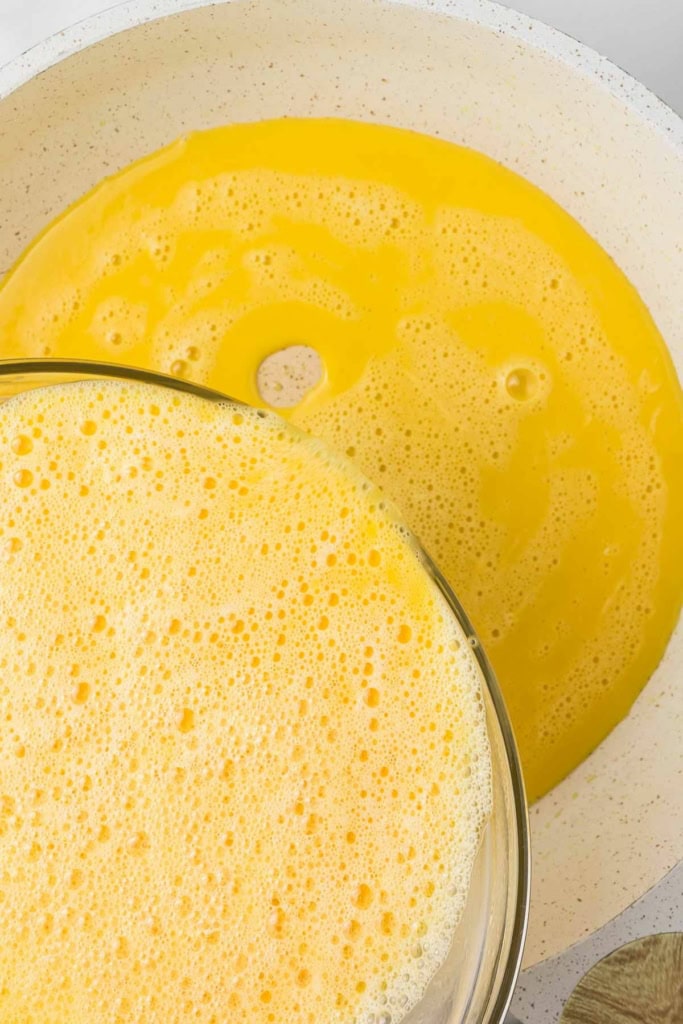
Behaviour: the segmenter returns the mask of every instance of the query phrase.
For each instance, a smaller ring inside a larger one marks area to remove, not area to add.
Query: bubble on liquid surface
[[[533,371],[524,367],[518,367],[508,373],[505,379],[505,387],[508,395],[518,401],[527,401],[535,396],[537,389],[537,378]]]

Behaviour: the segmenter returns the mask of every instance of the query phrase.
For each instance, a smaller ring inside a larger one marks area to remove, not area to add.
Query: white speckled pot
[[[649,306],[681,370],[683,355],[681,284],[683,280],[683,124],[660,101],[610,63],[571,39],[484,0],[247,0],[206,5],[180,0],[134,0],[52,38],[0,72],[0,266],[5,269],[46,222],[103,176],[191,128],[284,115],[337,115],[390,123],[446,137],[484,151],[541,186],[579,220],[621,265]],[[683,854],[683,688],[680,684],[683,638],[680,627],[663,661],[629,715],[585,763],[531,811],[534,872],[527,964],[555,954],[609,920],[656,882]]]

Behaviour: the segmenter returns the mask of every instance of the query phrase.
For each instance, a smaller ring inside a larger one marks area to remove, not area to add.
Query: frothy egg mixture
[[[274,416],[145,384],[88,382],[29,391],[0,405],[0,538],[4,559],[0,595],[1,788],[0,793],[0,1018],[6,1022],[239,1021],[287,1024],[401,1019],[446,953],[467,892],[472,864],[491,802],[491,769],[478,666],[454,615],[380,493],[352,468]]]
[[[577,764],[623,716],[660,659],[680,609],[683,517],[681,394],[668,354],[647,310],[622,273],[582,228],[537,188],[476,152],[409,132],[339,121],[283,121],[220,128],[189,136],[106,181],[45,231],[0,290],[0,350],[3,355],[89,356],[152,367],[211,385],[252,403],[263,404],[256,381],[263,358],[285,347],[310,345],[322,360],[323,379],[288,413],[296,423],[346,452],[396,503],[451,582],[478,630],[501,681],[521,749],[529,795],[537,798]]]

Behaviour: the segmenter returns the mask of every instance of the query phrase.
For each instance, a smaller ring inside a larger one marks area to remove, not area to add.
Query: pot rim
[[[683,119],[651,90],[608,58],[566,33],[491,0],[386,0],[390,3],[418,8],[427,13],[443,14],[507,35],[528,46],[560,61],[571,69],[597,82],[615,98],[661,133],[683,154]],[[149,22],[203,7],[238,2],[242,0],[120,0],[102,11],[78,21],[35,44],[0,68],[0,100],[55,64],[110,36]]]

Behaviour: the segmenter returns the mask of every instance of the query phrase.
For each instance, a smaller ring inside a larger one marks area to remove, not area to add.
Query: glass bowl
[[[483,834],[473,869],[466,906],[455,932],[448,955],[431,980],[419,1002],[399,1024],[500,1024],[505,1017],[520,966],[528,914],[530,861],[527,811],[521,771],[513,734],[498,684],[468,617],[450,587],[428,554],[416,543],[426,571],[432,576],[466,635],[480,669],[493,767],[493,811]],[[225,400],[225,395],[180,379],[125,366],[85,361],[34,359],[0,361],[0,402],[26,390],[89,379],[132,380],[198,396],[212,402]]]

